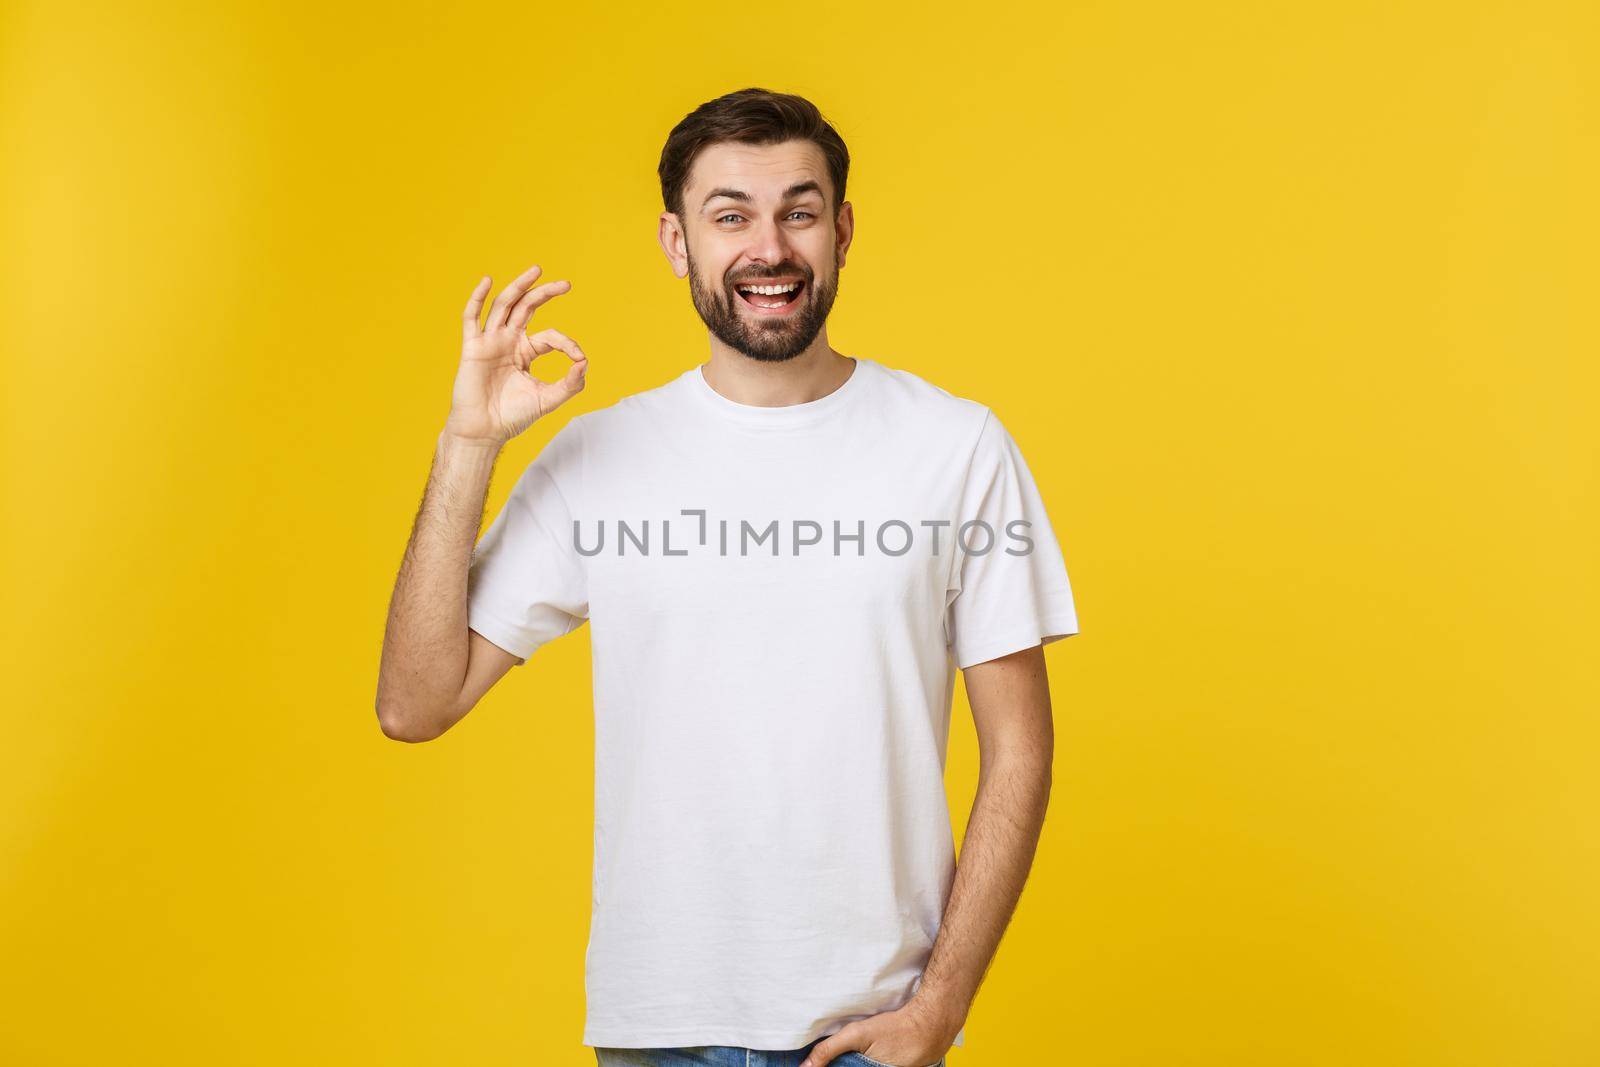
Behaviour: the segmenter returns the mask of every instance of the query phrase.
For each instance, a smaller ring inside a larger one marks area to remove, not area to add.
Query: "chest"
[[[585,561],[594,611],[621,610],[678,624],[739,619],[755,627],[777,618],[814,625],[843,613],[888,615],[941,608],[951,569],[958,481],[943,465],[890,448],[868,453],[837,447],[799,452],[768,449],[760,453],[698,458],[667,455],[645,460],[586,499],[576,518],[573,543]]]

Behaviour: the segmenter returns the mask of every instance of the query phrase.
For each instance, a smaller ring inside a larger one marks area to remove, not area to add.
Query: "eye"
[[[714,221],[721,222],[727,219],[737,219],[743,217],[736,214],[730,213],[718,218]]]
[[[810,218],[815,217],[812,213],[802,210],[798,210],[790,213],[792,218],[793,215],[802,215]]]

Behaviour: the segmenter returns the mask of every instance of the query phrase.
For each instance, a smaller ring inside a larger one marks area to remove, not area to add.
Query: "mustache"
[[[791,268],[775,271],[769,274],[748,276],[730,280],[726,283],[731,286],[742,284],[751,284],[798,274],[808,283],[812,282],[813,273],[797,266]]]

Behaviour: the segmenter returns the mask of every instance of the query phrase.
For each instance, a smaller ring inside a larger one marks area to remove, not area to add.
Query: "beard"
[[[691,297],[696,311],[712,334],[730,348],[748,357],[767,362],[787,361],[803,353],[817,337],[826,321],[837,294],[839,272],[835,269],[830,277],[819,285],[810,271],[786,262],[766,277],[798,273],[806,280],[800,298],[804,306],[784,318],[757,317],[740,311],[735,303],[743,301],[732,284],[724,278],[720,287],[704,285],[692,254],[688,254]]]

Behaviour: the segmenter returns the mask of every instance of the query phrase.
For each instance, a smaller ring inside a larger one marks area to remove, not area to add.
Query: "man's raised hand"
[[[490,306],[486,319],[480,324],[483,304],[492,284],[490,277],[484,277],[471,293],[463,312],[463,347],[445,431],[462,439],[502,445],[584,388],[587,359],[578,344],[556,329],[543,329],[530,336],[525,330],[535,310],[547,301],[570,290],[570,282],[558,281],[532,287],[542,268],[533,266],[506,286]],[[532,360],[555,350],[563,351],[573,363],[562,380],[549,384],[528,373]]]

